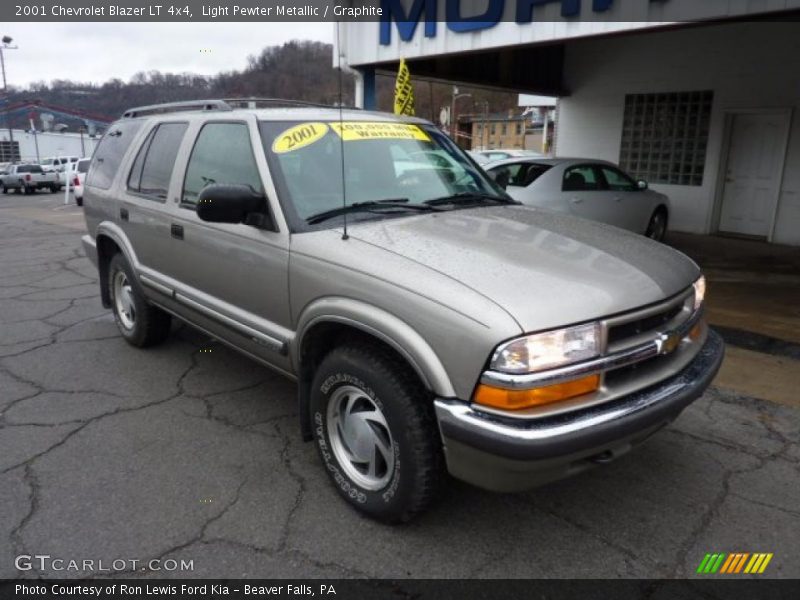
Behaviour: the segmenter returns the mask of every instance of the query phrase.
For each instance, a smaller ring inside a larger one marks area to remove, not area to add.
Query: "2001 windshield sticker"
[[[317,122],[308,122],[294,126],[284,131],[277,136],[272,146],[273,153],[280,154],[290,152],[307,146],[321,139],[329,130],[327,123]]]
[[[400,139],[430,141],[430,138],[426,132],[416,125],[403,123],[379,122],[345,122],[341,123],[330,123],[331,130],[341,136],[344,141],[352,141],[376,139]]]

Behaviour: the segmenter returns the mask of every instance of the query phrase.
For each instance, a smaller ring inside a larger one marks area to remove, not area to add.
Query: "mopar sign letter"
[[[439,0],[381,0],[380,45],[389,45],[391,41],[391,20],[395,21],[400,39],[409,42],[413,37],[417,26],[424,13],[424,31],[426,37],[435,37]],[[463,2],[467,7],[476,4],[487,6],[483,13],[462,17],[462,0],[444,0],[447,28],[457,33],[471,32],[490,28],[502,20],[507,0],[488,0]],[[578,0],[516,0],[515,11],[515,19],[517,23],[527,23],[533,21],[533,9],[538,6],[560,2],[562,17],[572,17],[580,15],[582,2]],[[614,0],[591,0],[593,12],[605,12],[612,6]],[[408,13],[404,8],[404,4],[409,7]]]

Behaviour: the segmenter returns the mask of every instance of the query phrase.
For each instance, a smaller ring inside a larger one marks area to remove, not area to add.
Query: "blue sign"
[[[424,36],[431,38],[436,36],[438,0],[413,0],[408,13],[404,9],[400,0],[381,0],[380,37],[380,45],[389,45],[391,41],[391,21],[395,22],[400,39],[409,42],[413,37],[420,20],[424,18]],[[463,18],[461,14],[462,0],[445,0],[445,12],[447,28],[456,33],[472,32],[490,28],[501,21],[506,5],[506,0],[487,0],[486,10],[481,14]],[[515,22],[526,23],[533,21],[533,9],[538,6],[554,3],[560,3],[562,17],[573,17],[581,14],[581,0],[516,0]],[[612,6],[614,0],[591,0],[593,12],[605,12]],[[472,4],[476,0],[467,0]]]

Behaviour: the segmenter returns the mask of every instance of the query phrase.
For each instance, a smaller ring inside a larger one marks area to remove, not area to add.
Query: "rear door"
[[[135,158],[121,186],[119,209],[119,223],[132,245],[143,268],[160,273],[165,270],[167,257],[170,249],[169,219],[167,215],[167,200],[177,156],[188,126],[187,122],[176,121],[156,123],[138,148]]]

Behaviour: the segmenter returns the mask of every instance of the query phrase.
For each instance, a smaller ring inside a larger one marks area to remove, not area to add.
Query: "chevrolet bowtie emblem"
[[[659,354],[668,354],[674,351],[679,345],[681,340],[679,336],[673,333],[674,334],[663,334],[656,339],[656,342]]]

